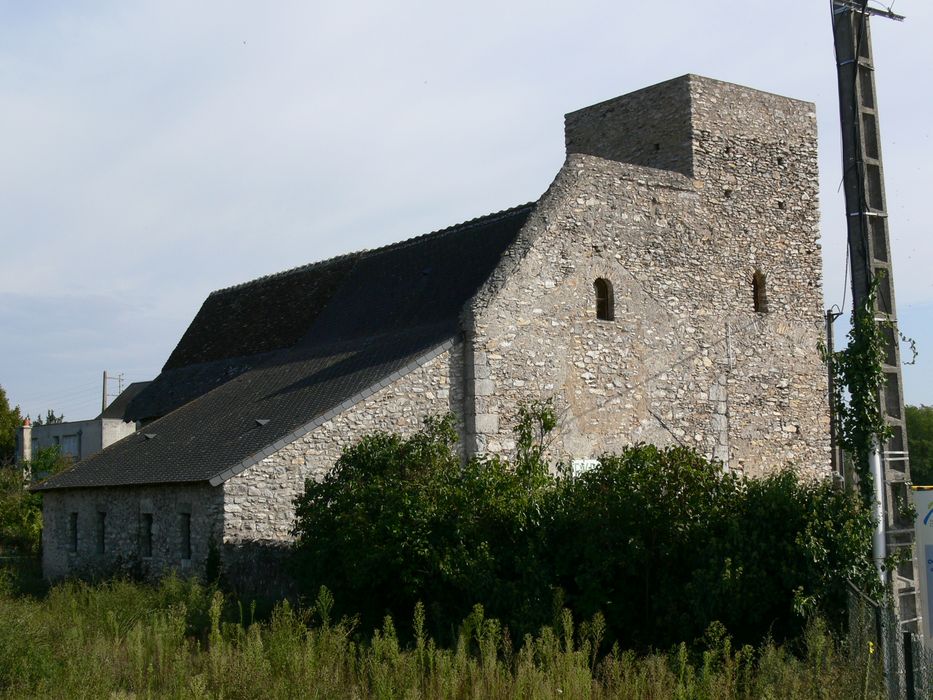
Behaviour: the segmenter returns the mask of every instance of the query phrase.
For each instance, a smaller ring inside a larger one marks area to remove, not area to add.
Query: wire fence
[[[868,648],[871,653],[878,655],[877,671],[883,674],[889,700],[933,700],[933,652],[924,645],[921,635],[913,632],[903,631],[891,602],[879,603],[852,586],[849,598],[849,625],[848,636],[850,647],[853,651]]]

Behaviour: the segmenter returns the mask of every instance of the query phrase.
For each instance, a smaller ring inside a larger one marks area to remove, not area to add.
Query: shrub
[[[313,595],[322,584],[337,592],[342,613],[359,613],[366,629],[376,627],[386,614],[405,620],[419,599],[427,602],[434,633],[448,641],[476,601],[482,601],[491,613],[513,622],[541,607],[541,594],[549,605],[550,592],[541,582],[542,497],[552,481],[542,463],[529,462],[523,470],[498,459],[472,460],[461,466],[452,419],[426,420],[424,430],[407,439],[382,432],[367,436],[343,454],[335,467],[321,482],[307,481],[305,492],[297,501],[296,547],[291,569],[307,593]]]
[[[35,477],[56,474],[71,465],[71,458],[62,455],[58,446],[37,450],[33,459],[18,465],[0,465],[0,555],[5,552],[20,555],[34,555],[39,553],[41,544],[42,522],[42,500],[41,495],[29,492],[27,488]]]
[[[41,497],[26,490],[27,482],[24,478],[22,469],[12,466],[0,468],[0,553],[25,554],[37,554],[40,548],[42,523],[41,516]]]
[[[314,595],[322,584],[335,591],[341,614],[360,613],[364,632],[377,627],[385,614],[404,620],[419,600],[425,602],[431,631],[444,642],[454,640],[457,626],[476,602],[518,637],[554,620],[552,610],[566,604],[578,619],[604,615],[607,639],[640,649],[659,648],[700,637],[711,622],[720,620],[739,643],[758,643],[769,635],[779,641],[798,634],[809,614],[821,613],[837,628],[843,625],[847,579],[866,586],[876,579],[870,556],[871,516],[855,497],[834,490],[828,482],[802,482],[788,469],[762,480],[745,480],[688,449],[638,445],[602,458],[599,467],[575,479],[549,476],[542,445],[554,417],[546,403],[520,413],[516,461],[495,458],[460,461],[451,418],[427,421],[424,430],[409,438],[382,433],[367,436],[346,452],[322,482],[309,481],[298,503],[293,573],[307,594]]]
[[[819,612],[839,629],[844,624],[847,579],[866,586],[876,579],[870,556],[871,519],[857,497],[835,490],[829,482],[801,482],[793,472],[786,469],[763,479],[742,479],[683,447],[660,449],[649,445],[639,445],[601,459],[601,467],[574,480],[563,480],[553,496],[553,518],[548,538],[557,584],[565,591],[567,604],[583,618],[602,610],[611,634],[628,646],[664,648],[682,639],[696,639],[712,621],[722,621],[740,643],[758,643],[768,635],[782,640],[799,634],[808,614]]]

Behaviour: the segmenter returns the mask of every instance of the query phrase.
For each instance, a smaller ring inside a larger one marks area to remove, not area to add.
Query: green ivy
[[[881,406],[882,392],[885,386],[884,364],[886,343],[885,331],[889,330],[899,335],[893,321],[885,319],[877,320],[875,307],[879,285],[882,277],[880,273],[874,277],[864,301],[853,310],[852,325],[847,337],[849,342],[843,350],[831,351],[821,342],[820,350],[833,375],[833,390],[830,399],[833,405],[836,438],[840,447],[853,457],[860,490],[866,505],[873,501],[872,479],[868,465],[868,458],[875,442],[881,445],[892,435]]]

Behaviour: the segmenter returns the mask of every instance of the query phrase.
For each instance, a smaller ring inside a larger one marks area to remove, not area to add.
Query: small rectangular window
[[[152,556],[153,532],[153,514],[149,513],[143,513],[141,521],[140,546],[141,556],[147,558]]]
[[[61,438],[61,451],[63,455],[68,455],[74,458],[80,457],[79,436],[76,434],[73,435],[66,435]]]
[[[187,560],[191,559],[191,513],[180,513],[180,552],[182,560]]]
[[[97,517],[97,554],[103,554],[106,550],[106,513],[98,510]]]
[[[71,553],[76,553],[78,548],[78,512],[72,512],[69,514],[68,531],[68,548]]]

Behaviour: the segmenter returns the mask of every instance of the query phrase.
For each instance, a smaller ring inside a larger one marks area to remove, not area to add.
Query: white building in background
[[[136,421],[124,421],[124,414],[130,401],[151,382],[136,382],[131,384],[96,418],[82,421],[71,421],[38,425],[24,424],[19,431],[17,446],[17,463],[28,460],[39,450],[54,446],[59,446],[62,454],[76,461],[82,460],[101,451],[106,447],[135,432],[138,427]]]

